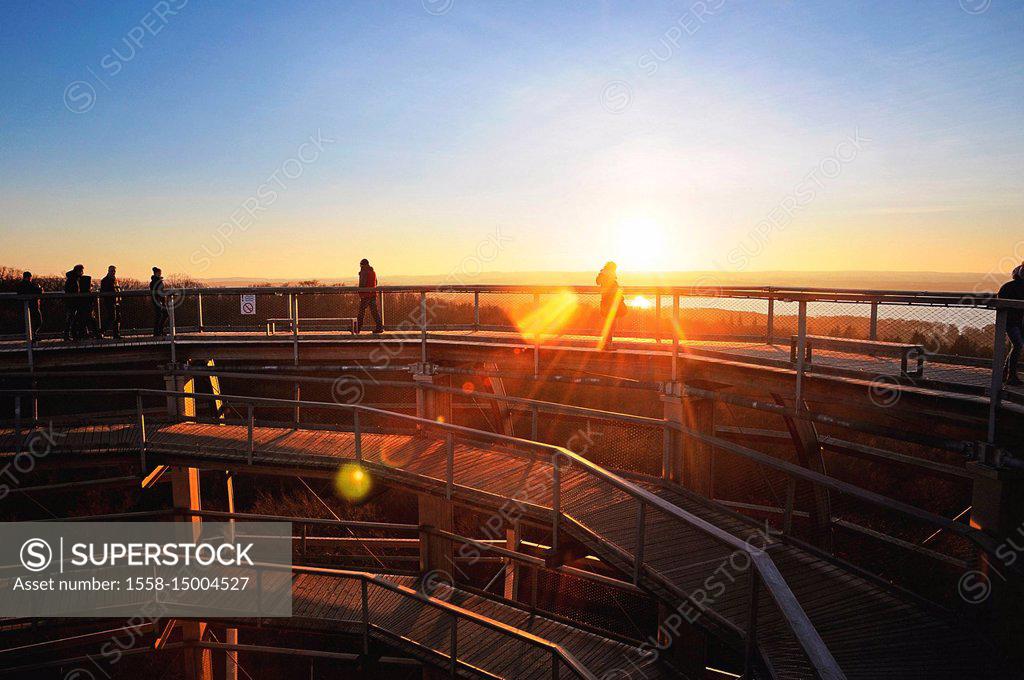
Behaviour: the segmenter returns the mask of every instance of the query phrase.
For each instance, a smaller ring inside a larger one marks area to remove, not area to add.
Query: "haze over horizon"
[[[115,262],[125,276],[145,277],[153,264],[199,278],[348,278],[366,256],[387,276],[442,276],[475,259],[481,272],[594,271],[613,258],[624,272],[711,271],[726,277],[767,271],[1006,272],[1024,257],[1024,142],[1019,109],[1024,96],[1024,5],[993,0],[977,13],[969,3],[902,4],[877,1],[844,4],[704,2],[700,14],[689,3],[663,2],[575,6],[530,2],[484,7],[461,1],[251,6],[244,14],[226,7],[176,0],[156,15],[152,0],[96,5],[52,1],[0,9],[0,71],[6,96],[0,106],[0,212],[5,264],[56,274],[82,261],[95,273]]]

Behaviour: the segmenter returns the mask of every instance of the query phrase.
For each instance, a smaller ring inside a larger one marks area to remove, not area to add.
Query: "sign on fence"
[[[255,315],[256,298],[256,294],[242,294],[240,297],[240,313],[243,315]]]

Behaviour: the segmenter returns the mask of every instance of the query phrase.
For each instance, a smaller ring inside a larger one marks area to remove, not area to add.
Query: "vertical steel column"
[[[798,333],[797,356],[796,378],[795,395],[795,409],[800,410],[804,408],[804,404],[802,396],[803,392],[803,380],[805,369],[806,335],[807,315],[807,303],[805,299],[798,302]]]
[[[871,302],[870,313],[870,322],[869,339],[873,341],[877,340],[878,330],[878,301]]]
[[[480,291],[474,291],[474,331],[479,331],[480,327]]]
[[[198,327],[197,329],[200,333],[204,331],[203,308],[203,297],[202,293],[197,293],[197,321]]]
[[[679,311],[679,295],[673,293],[673,350],[671,366],[671,380],[675,383],[678,379],[678,360],[680,340]]]
[[[774,344],[774,315],[775,299],[769,288],[766,334],[766,344],[770,346]]]
[[[293,366],[299,366],[299,346],[298,342],[299,320],[299,304],[298,295],[290,295],[291,303],[291,307],[290,311],[293,340]]]
[[[1006,336],[1008,308],[1000,308],[996,310],[995,335],[993,349],[992,369],[990,385],[990,401],[988,418],[987,441],[989,445],[994,446],[996,442],[998,412],[1002,394],[1004,364],[1006,360]]]
[[[425,291],[421,291],[420,296],[420,316],[421,338],[421,362],[426,363],[427,361],[427,316],[426,293]]]
[[[171,363],[176,365],[176,328],[175,307],[176,305],[174,293],[164,298],[168,313],[170,330]]]
[[[28,365],[30,372],[34,371],[34,357],[33,353],[34,331],[32,325],[30,310],[30,301],[26,299],[23,303],[23,309],[25,321],[25,330],[27,357]]]

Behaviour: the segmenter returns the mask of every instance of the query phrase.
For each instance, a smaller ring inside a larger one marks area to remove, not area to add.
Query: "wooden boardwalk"
[[[880,678],[1002,678],[998,660],[962,621],[919,604],[804,551],[777,541],[705,500],[655,479],[637,482],[678,507],[756,546],[764,546],[847,677],[868,680]],[[646,516],[645,562],[650,569],[639,584],[669,607],[687,613],[694,611],[668,588],[668,584],[703,601],[709,612],[699,619],[713,629],[726,622],[742,629],[746,626],[749,581],[744,553],[733,553],[700,530],[675,518],[650,512]],[[454,499],[483,508],[500,509],[513,500],[526,516],[548,526],[550,521],[552,469],[550,463],[486,445],[456,443],[454,454]],[[636,548],[636,499],[578,468],[570,467],[561,472],[562,511],[571,519],[563,529],[593,552],[631,577],[630,555]],[[406,434],[363,434],[362,454],[366,467],[378,480],[432,493],[445,493],[446,454],[443,440]],[[222,469],[245,469],[248,453],[246,427],[183,422],[147,427],[150,454],[172,461]],[[261,427],[254,428],[254,463],[300,473],[304,470],[330,471],[355,457],[354,435],[345,432]],[[812,672],[790,631],[762,591],[759,609],[758,644],[777,678],[808,678]],[[58,444],[61,452],[83,454],[120,451],[137,458],[137,433],[132,425],[103,425],[65,430]],[[9,451],[14,441],[9,433],[0,442]]]

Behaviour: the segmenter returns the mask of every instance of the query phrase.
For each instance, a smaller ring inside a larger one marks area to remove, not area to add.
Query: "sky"
[[[611,258],[625,271],[867,270],[1005,272],[1024,256],[1024,4],[1016,0],[812,1],[772,0],[632,1],[446,0],[268,2],[8,0],[0,8],[0,263],[52,274],[82,261],[93,272],[115,263],[125,275],[144,276],[152,265],[198,277],[339,277],[355,275],[360,257],[370,258],[379,274],[445,274],[466,282],[486,271],[595,270]]]

